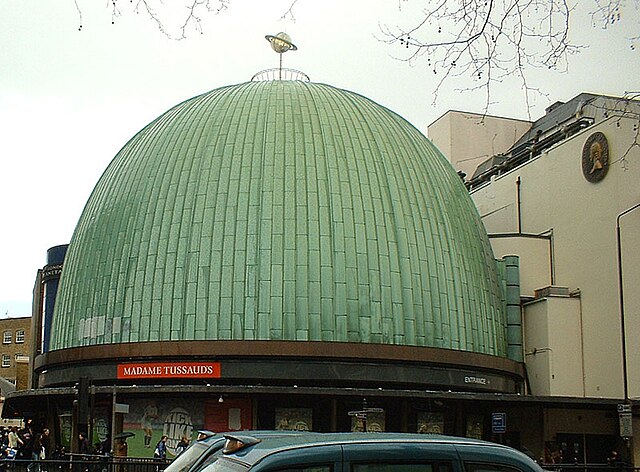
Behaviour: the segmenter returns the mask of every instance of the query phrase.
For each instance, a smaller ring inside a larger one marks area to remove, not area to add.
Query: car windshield
[[[194,443],[175,459],[165,470],[167,472],[187,472],[198,460],[212,445],[212,441],[201,442],[199,441]],[[216,441],[219,442],[221,447],[224,441]]]

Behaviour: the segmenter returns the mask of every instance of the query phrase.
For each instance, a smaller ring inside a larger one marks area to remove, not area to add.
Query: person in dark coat
[[[78,438],[79,438],[78,451],[81,454],[89,454],[91,453],[91,449],[86,433],[82,432],[80,432]]]
[[[156,447],[154,453],[154,458],[161,459],[166,459],[166,455],[167,451],[166,442],[169,436],[163,435],[160,440],[156,445]]]
[[[33,447],[35,438],[34,437],[32,429],[30,427],[26,427],[18,434],[22,442],[18,449],[18,458],[23,459],[31,459],[32,455]]]
[[[180,441],[176,446],[176,457],[183,453],[188,447],[189,445],[189,439],[185,436],[183,435]]]

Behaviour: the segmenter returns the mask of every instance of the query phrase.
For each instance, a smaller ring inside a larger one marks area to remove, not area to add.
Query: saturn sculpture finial
[[[282,54],[290,50],[293,51],[297,50],[297,46],[293,44],[289,35],[285,32],[281,32],[276,35],[266,35],[265,39],[269,41],[271,46],[274,51],[278,53],[280,57],[279,73],[279,77],[281,80],[282,72]]]

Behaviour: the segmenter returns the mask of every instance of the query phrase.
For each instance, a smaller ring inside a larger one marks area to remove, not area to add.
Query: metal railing
[[[74,454],[60,459],[30,460],[26,459],[0,460],[0,472],[10,471],[15,472],[159,472],[164,470],[171,461],[169,460],[127,457],[120,457],[93,455],[86,455],[82,456]]]
[[[640,472],[640,467],[635,467],[623,464],[618,464],[612,465],[604,463],[586,463],[584,464],[540,464],[545,471],[556,472]]]
[[[152,458],[119,457],[99,455],[90,455],[70,454],[61,459],[30,460],[26,459],[0,459],[0,472],[162,472],[172,461]],[[545,471],[554,472],[640,472],[640,467],[633,467],[622,464],[618,465],[598,464],[540,464]]]

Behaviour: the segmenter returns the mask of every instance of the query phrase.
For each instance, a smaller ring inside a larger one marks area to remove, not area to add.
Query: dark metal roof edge
[[[75,395],[77,392],[75,388],[71,387],[57,387],[53,388],[45,388],[25,390],[17,390],[6,395],[5,400],[9,400],[15,398],[34,397],[34,398],[46,396],[56,396]]]
[[[383,389],[302,387],[292,386],[235,385],[190,385],[186,386],[170,385],[146,385],[142,386],[133,385],[129,386],[93,386],[94,394],[146,394],[150,393],[161,394],[191,393],[242,394],[283,394],[353,396],[382,397],[433,398],[466,401],[491,401],[509,403],[537,403],[547,406],[614,406],[622,403],[623,399],[611,398],[585,397],[545,396],[479,392],[470,392],[407,390]],[[66,387],[16,391],[7,396],[6,400],[31,397],[37,399],[46,396],[55,396],[76,395],[76,388]],[[640,406],[640,400],[629,400],[633,406]]]
[[[227,358],[249,357],[255,359],[262,357],[286,357],[300,359],[311,358],[329,360],[342,359],[359,362],[364,359],[368,362],[375,361],[421,363],[445,367],[467,367],[471,365],[476,369],[521,378],[525,377],[523,364],[504,357],[485,353],[427,346],[415,346],[388,344],[323,341],[234,340],[189,340],[187,341],[154,341],[134,343],[119,343],[84,346],[50,351],[35,358],[34,363],[36,371],[59,365],[86,364],[109,361],[120,363],[153,361],[157,359],[190,359],[201,358],[220,360]]]

